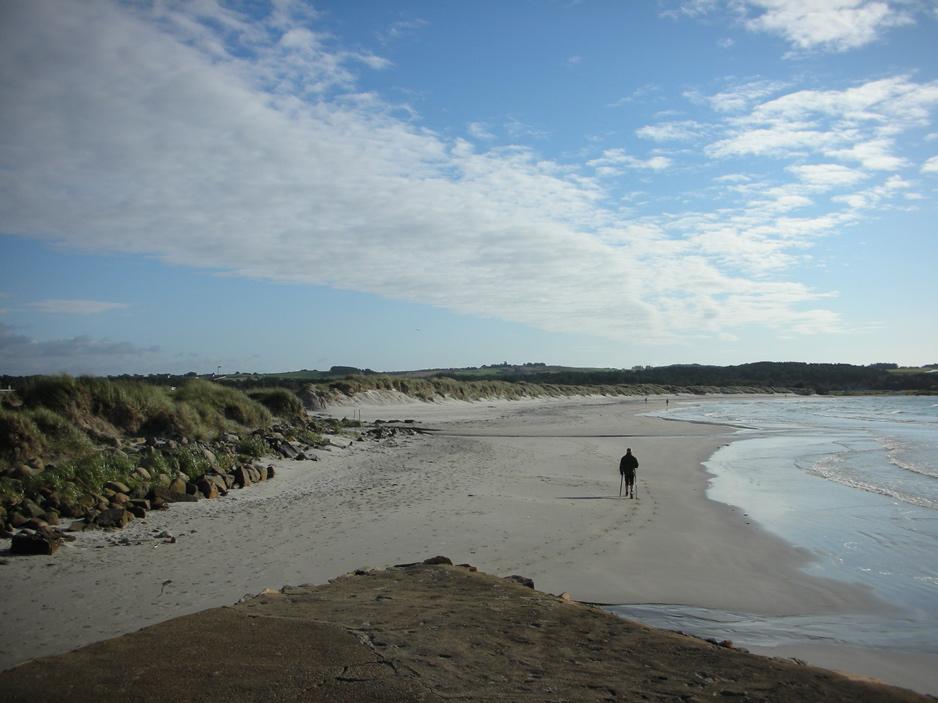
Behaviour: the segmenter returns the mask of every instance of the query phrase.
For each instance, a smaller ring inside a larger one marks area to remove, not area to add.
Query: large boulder
[[[187,493],[186,487],[188,481],[178,477],[171,481],[169,485],[169,489],[171,492],[185,494]]]
[[[160,486],[153,486],[148,494],[148,498],[155,509],[162,506],[162,504],[177,502],[195,502],[198,500],[197,496],[185,493],[185,491],[181,492],[175,491],[171,488]]]
[[[249,470],[245,467],[237,467],[234,472],[234,478],[237,485],[242,488],[252,485],[253,482]]]
[[[197,487],[204,497],[208,499],[213,499],[218,497],[218,487],[215,482],[206,477],[201,477],[197,483]]]
[[[51,555],[58,549],[63,540],[56,533],[49,530],[44,529],[30,534],[25,532],[16,534],[12,537],[11,550],[12,554],[27,555]]]
[[[104,488],[108,489],[116,493],[129,494],[131,489],[125,483],[117,481],[110,481],[104,484]]]
[[[95,517],[94,522],[98,527],[107,528],[124,528],[134,517],[132,513],[123,507],[115,507],[103,511]]]
[[[289,443],[285,441],[281,441],[275,445],[276,450],[283,458],[294,459],[299,455],[299,451]]]
[[[37,503],[26,497],[19,506],[22,512],[28,517],[35,518],[40,518],[44,517],[45,511]]]

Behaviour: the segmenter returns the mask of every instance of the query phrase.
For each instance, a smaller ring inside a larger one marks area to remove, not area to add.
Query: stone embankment
[[[134,457],[135,467],[126,481],[114,480],[105,482],[98,490],[73,497],[74,492],[45,490],[30,497],[25,497],[9,509],[0,507],[0,537],[12,538],[10,553],[15,555],[52,554],[65,542],[76,539],[72,533],[90,529],[121,529],[135,519],[145,518],[149,511],[168,509],[171,503],[216,499],[235,489],[242,489],[275,478],[275,466],[264,461],[250,459],[237,453],[245,438],[233,433],[227,433],[212,442],[192,441],[186,438],[170,439],[155,438],[141,439],[124,446],[123,450]],[[264,456],[300,461],[318,461],[314,450],[326,448],[338,440],[317,436],[312,443],[296,439],[291,427],[276,426],[253,432],[248,439],[263,443]],[[379,422],[371,427],[362,429],[347,437],[348,441],[384,440],[398,435],[422,432],[419,428],[389,426]],[[167,457],[177,454],[181,450],[200,459],[198,474],[168,469]]]

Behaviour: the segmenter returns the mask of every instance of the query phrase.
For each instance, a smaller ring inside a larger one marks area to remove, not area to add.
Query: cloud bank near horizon
[[[7,97],[0,108],[3,157],[0,231],[92,250],[152,254],[173,265],[210,268],[247,277],[319,284],[518,322],[545,330],[665,343],[731,337],[741,328],[754,325],[806,334],[843,330],[845,321],[825,305],[837,292],[813,290],[789,273],[818,239],[837,233],[863,216],[863,210],[914,193],[915,183],[894,173],[906,167],[924,175],[934,171],[931,160],[915,165],[897,150],[902,131],[927,125],[938,98],[938,86],[901,75],[827,91],[799,90],[775,83],[727,85],[719,94],[688,96],[711,105],[712,121],[686,120],[647,125],[639,136],[656,144],[648,155],[611,147],[573,164],[547,159],[523,144],[491,145],[491,134],[478,122],[467,139],[447,138],[425,128],[411,109],[357,88],[357,72],[394,70],[389,61],[375,54],[344,49],[317,28],[315,12],[281,1],[260,21],[208,2],[150,7],[37,1],[5,3],[0,28],[0,86]],[[688,149],[698,158],[727,169],[711,186],[715,205],[637,215],[621,208],[614,178],[662,178],[682,167]],[[736,160],[756,156],[789,162],[786,180],[769,180],[736,168]],[[764,25],[779,9],[765,1]]]

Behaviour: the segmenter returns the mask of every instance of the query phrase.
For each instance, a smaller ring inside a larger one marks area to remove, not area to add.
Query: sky
[[[345,365],[390,370],[533,362],[595,367],[769,361],[924,364],[938,361],[938,2],[934,0],[522,0],[324,1],[4,0],[0,5],[0,374],[280,371]]]

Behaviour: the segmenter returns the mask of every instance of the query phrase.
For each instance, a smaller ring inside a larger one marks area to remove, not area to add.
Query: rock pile
[[[95,490],[82,490],[74,479],[66,479],[61,489],[39,488],[9,500],[0,500],[0,538],[15,538],[13,552],[17,554],[53,554],[66,537],[66,533],[88,529],[120,529],[135,519],[145,518],[149,511],[167,509],[169,504],[219,498],[235,488],[242,489],[275,477],[275,466],[250,459],[249,455],[274,456],[292,461],[319,460],[313,449],[350,446],[351,438],[342,437],[341,441],[333,434],[351,427],[359,428],[361,423],[325,418],[308,418],[303,421],[278,424],[243,435],[227,432],[208,443],[185,437],[127,437],[118,442],[117,453],[134,468],[120,480],[109,480]],[[357,434],[359,440],[379,440],[426,432],[420,428],[379,422]],[[36,460],[29,466],[17,466],[0,473],[28,484],[28,479],[45,471],[55,471],[55,465]]]

